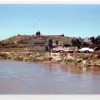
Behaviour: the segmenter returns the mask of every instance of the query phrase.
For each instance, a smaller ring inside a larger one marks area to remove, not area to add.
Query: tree
[[[83,47],[90,47],[90,44],[86,42],[83,42]]]
[[[70,47],[72,45],[65,43],[64,42],[63,47]]]
[[[53,47],[52,42],[53,44],[52,39],[50,39],[49,42],[49,48],[52,49]]]
[[[56,46],[58,46],[58,41],[56,39],[55,44],[56,42]]]
[[[75,39],[73,39],[71,40],[72,46],[73,46],[77,45],[75,43]]]
[[[91,37],[90,39],[92,43],[95,43],[95,37]]]
[[[95,40],[95,41],[98,45],[100,42],[100,36],[97,36]]]
[[[47,46],[45,46],[45,51],[49,51],[49,47]]]
[[[81,38],[75,38],[77,39],[72,39],[71,42],[72,42],[72,46],[77,46],[79,49],[82,44],[82,42]]]

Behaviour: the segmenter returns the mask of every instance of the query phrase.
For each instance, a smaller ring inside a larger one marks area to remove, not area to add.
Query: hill
[[[2,41],[0,41],[0,51],[28,51],[35,50],[33,51],[38,50],[42,51],[41,50],[43,51],[45,49],[44,47],[48,45],[48,42],[51,38],[52,40],[54,45],[55,41],[56,41],[60,42],[62,46],[66,44],[71,44],[71,42],[72,38],[70,37],[63,36],[59,35],[38,35],[40,36],[32,35],[16,35],[18,36],[11,37]]]

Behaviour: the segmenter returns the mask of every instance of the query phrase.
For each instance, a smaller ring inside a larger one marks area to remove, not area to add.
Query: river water
[[[59,64],[52,63],[52,64],[35,63],[21,62],[5,60],[0,60],[0,94],[100,94],[100,70],[99,68],[93,69],[88,68],[86,69],[82,67],[78,66]]]

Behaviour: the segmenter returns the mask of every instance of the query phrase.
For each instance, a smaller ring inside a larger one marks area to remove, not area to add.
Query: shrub
[[[77,63],[81,63],[82,60],[78,60]]]
[[[67,62],[73,62],[73,59],[67,59]]]
[[[94,58],[90,56],[88,57],[88,61],[92,60]]]
[[[22,61],[23,61],[23,58],[18,56],[19,57],[17,57],[13,60]]]
[[[100,55],[97,55],[97,59],[100,59]]]
[[[90,64],[85,64],[84,67],[90,67],[92,65]]]
[[[76,66],[79,62],[80,64],[82,60],[81,59],[79,60],[76,59],[73,61]]]
[[[30,57],[29,60],[31,62],[39,62],[41,60],[39,59]]]
[[[83,58],[84,54],[85,53],[78,53],[77,56],[77,58]]]
[[[56,61],[59,63],[63,61],[61,60]]]
[[[72,50],[75,50],[76,47],[71,47],[68,49]]]
[[[85,55],[84,54],[83,59],[88,59],[90,55]]]
[[[0,54],[0,56],[5,57],[9,56],[5,53],[2,54]]]
[[[39,59],[33,58],[32,61],[35,62],[39,62],[41,60]]]
[[[74,59],[68,59],[64,61],[65,63],[66,64],[71,62],[72,64],[73,60]]]
[[[0,55],[3,59],[9,59],[8,55],[5,53],[1,54]]]
[[[42,59],[48,61],[49,60],[50,61],[54,58],[50,57],[45,57]]]

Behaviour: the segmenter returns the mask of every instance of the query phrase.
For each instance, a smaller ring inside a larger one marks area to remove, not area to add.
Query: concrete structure
[[[79,50],[81,52],[94,52],[94,49],[91,49],[87,47],[85,47]]]
[[[68,49],[70,48],[64,48],[60,46],[59,46],[56,48],[51,49],[51,52],[56,52],[54,53],[59,52],[64,52],[69,53],[73,53],[75,51]]]

